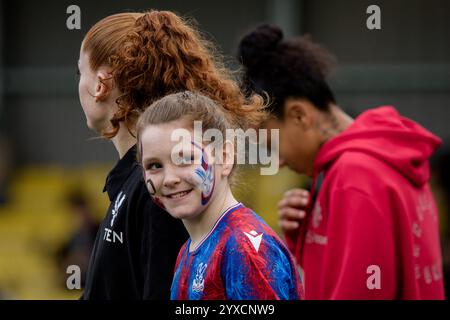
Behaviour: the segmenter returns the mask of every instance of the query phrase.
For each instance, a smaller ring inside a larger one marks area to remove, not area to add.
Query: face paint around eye
[[[201,191],[201,204],[206,205],[211,198],[213,193],[215,182],[214,172],[214,168],[213,164],[208,164],[208,158],[207,154],[204,149],[198,145],[194,142],[192,142],[193,145],[201,150],[202,152],[201,162],[199,166],[196,167],[194,173],[194,179],[196,183],[199,187]]]

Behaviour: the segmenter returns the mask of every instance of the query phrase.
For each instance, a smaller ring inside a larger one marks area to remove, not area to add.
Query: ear
[[[235,154],[234,149],[234,145],[230,140],[226,140],[223,145],[222,156],[223,161],[222,168],[222,176],[226,177],[229,176],[233,168],[234,164],[234,158]]]
[[[314,123],[314,107],[311,103],[306,100],[302,99],[288,99],[285,103],[284,118],[289,121],[293,121],[297,125],[301,127],[306,130],[312,127]]]
[[[114,82],[112,74],[105,71],[99,70],[97,73],[97,83],[94,96],[96,102],[103,101],[108,97],[111,92],[112,91]]]

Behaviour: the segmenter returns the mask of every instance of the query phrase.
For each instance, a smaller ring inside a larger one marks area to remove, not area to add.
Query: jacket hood
[[[382,106],[362,113],[344,132],[326,142],[321,148],[315,160],[315,174],[321,171],[332,163],[343,153],[347,151],[355,151],[367,153],[387,163],[415,185],[420,186],[428,182],[430,178],[429,158],[442,143],[439,138],[415,122],[402,116],[392,106]]]

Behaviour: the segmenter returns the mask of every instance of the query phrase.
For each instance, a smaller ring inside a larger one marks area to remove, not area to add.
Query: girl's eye
[[[162,168],[162,165],[158,163],[151,163],[147,165],[145,169],[148,170],[154,170]]]

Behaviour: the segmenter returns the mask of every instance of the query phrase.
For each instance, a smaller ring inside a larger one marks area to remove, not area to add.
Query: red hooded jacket
[[[302,269],[306,299],[444,299],[442,260],[439,240],[438,211],[428,182],[430,178],[429,158],[441,143],[440,139],[412,121],[400,116],[394,108],[387,106],[364,112],[342,133],[325,143],[321,148],[315,160],[314,184],[319,174],[323,173],[323,181],[314,204],[301,227],[296,233],[286,234],[286,241]]]

